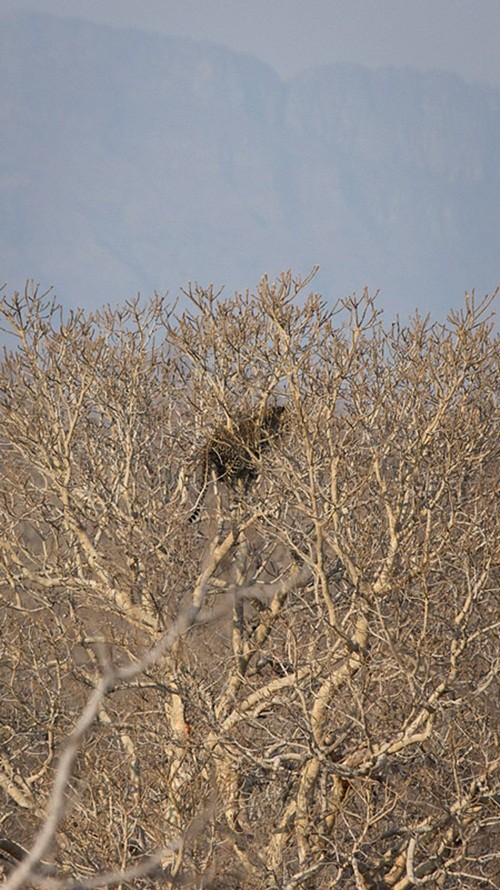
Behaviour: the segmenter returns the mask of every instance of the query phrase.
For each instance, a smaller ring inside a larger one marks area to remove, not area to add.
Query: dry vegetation
[[[497,422],[498,350],[488,318],[488,300],[477,306],[472,298],[442,326],[417,317],[407,326],[383,323],[370,296],[347,299],[331,310],[288,274],[273,284],[264,279],[257,293],[223,301],[211,292],[192,291],[188,311],[178,317],[164,299],[63,318],[50,296],[29,292],[2,299],[3,320],[19,339],[0,367],[1,826],[0,849],[9,889],[26,886],[73,890],[103,886],[236,890],[462,888],[499,888],[500,870],[498,513],[495,488],[499,451]],[[210,480],[200,501],[203,456],[220,429],[234,433],[235,449],[245,449],[238,430],[273,404],[285,405],[280,430],[261,449],[245,450],[246,482],[238,485],[237,473]],[[201,510],[198,522],[188,522],[197,501]]]

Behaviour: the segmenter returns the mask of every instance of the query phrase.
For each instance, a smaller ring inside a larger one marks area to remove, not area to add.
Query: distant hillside
[[[451,75],[395,70],[372,71],[349,64],[313,69],[285,86],[271,69],[255,59],[204,43],[94,25],[43,15],[21,13],[2,20],[0,36],[0,196],[0,278],[18,287],[27,275],[52,285],[67,303],[91,305],[122,299],[137,292],[174,291],[190,279],[226,285],[228,290],[254,285],[264,271],[274,274],[289,266],[302,273],[321,263],[317,284],[327,298],[369,285],[381,289],[386,307],[408,309],[416,305],[443,311],[472,286],[490,290],[500,278],[500,92],[466,84]]]

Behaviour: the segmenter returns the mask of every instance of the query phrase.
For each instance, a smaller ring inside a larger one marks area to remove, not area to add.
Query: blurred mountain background
[[[0,279],[18,290],[28,277],[53,286],[65,305],[93,307],[156,291],[175,293],[189,281],[224,286],[226,294],[255,285],[264,273],[274,276],[287,267],[305,275],[316,262],[321,266],[314,285],[329,300],[363,288],[381,289],[381,303],[390,314],[411,312],[415,306],[443,315],[462,300],[464,290],[491,291],[500,279],[500,92],[487,86],[466,84],[453,74],[395,69],[372,70],[347,62],[309,70],[284,84],[269,66],[251,57],[208,43],[21,11],[2,19],[0,35]]]

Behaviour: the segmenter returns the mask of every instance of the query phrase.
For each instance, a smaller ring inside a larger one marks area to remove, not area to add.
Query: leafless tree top
[[[2,294],[2,324],[17,338],[0,365],[0,554],[2,723],[0,860],[9,876],[5,887],[87,888],[98,887],[326,888],[497,887],[499,874],[498,571],[498,346],[489,317],[490,300],[476,301],[473,294],[443,325],[417,315],[407,324],[385,322],[368,292],[328,306],[316,293],[303,297],[311,283],[286,273],[274,283],[264,277],[257,291],[229,298],[196,288],[188,290],[189,308],[182,314],[164,298],[64,316],[49,293]]]

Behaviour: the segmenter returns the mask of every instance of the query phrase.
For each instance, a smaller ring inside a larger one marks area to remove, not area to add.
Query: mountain
[[[380,291],[386,309],[408,311],[416,305],[443,313],[472,287],[490,292],[499,279],[500,191],[500,92],[438,72],[423,74],[407,70],[371,70],[349,63],[309,70],[285,85],[267,65],[248,56],[206,43],[31,13],[18,13],[2,19],[0,37],[0,142],[0,278],[19,288],[27,276],[53,286],[66,304],[93,306],[156,290],[174,293],[190,280],[226,286],[226,292],[255,285],[264,272],[274,275],[286,267],[305,274],[316,262],[321,267],[315,284],[329,299],[367,286]]]

